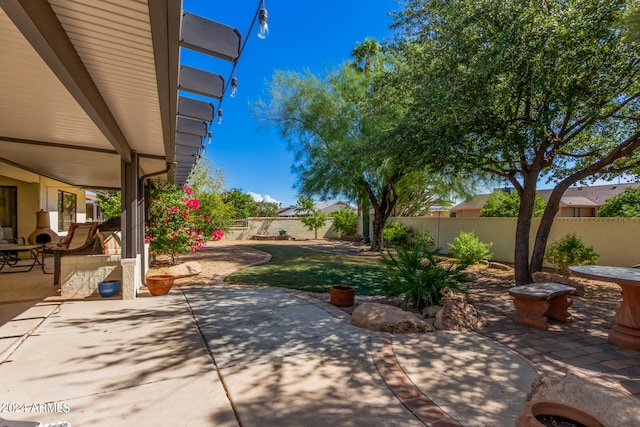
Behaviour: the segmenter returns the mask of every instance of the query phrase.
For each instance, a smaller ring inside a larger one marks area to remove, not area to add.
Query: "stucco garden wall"
[[[640,263],[640,218],[556,218],[549,237],[549,243],[559,239],[570,233],[576,233],[588,245],[592,245],[599,255],[598,264],[620,266],[632,266]],[[516,218],[390,218],[409,226],[416,231],[428,229],[444,252],[448,252],[448,244],[461,232],[474,231],[480,240],[484,242],[493,242],[492,251],[494,255],[493,259],[512,263],[515,244],[515,238]],[[531,250],[540,219],[533,219],[531,231]]]
[[[310,230],[303,225],[299,218],[294,218],[283,217],[281,218],[249,218],[247,222],[247,227],[240,227],[234,228],[225,234],[224,240],[250,240],[254,235],[269,236],[275,236],[279,235],[279,230],[285,230],[286,234],[297,240],[306,240],[315,238],[314,230]],[[339,234],[333,228],[333,218],[329,218],[324,227],[318,230],[318,238],[338,238]]]

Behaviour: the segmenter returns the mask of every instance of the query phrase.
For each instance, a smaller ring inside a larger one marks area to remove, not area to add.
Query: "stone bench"
[[[571,323],[571,315],[568,310],[573,301],[571,295],[575,291],[574,287],[552,282],[541,282],[515,287],[509,289],[509,294],[514,298],[513,302],[516,309],[516,314],[514,318],[514,323],[539,329],[548,330],[548,319],[553,319],[563,323]]]

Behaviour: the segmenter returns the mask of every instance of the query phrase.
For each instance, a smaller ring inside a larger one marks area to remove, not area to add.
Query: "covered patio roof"
[[[190,86],[191,92],[202,93],[208,88],[187,74],[181,77],[180,46],[205,52],[235,62],[240,53],[240,37],[237,30],[183,12],[181,2],[172,0],[95,2],[91,0],[0,0],[0,161],[72,185],[89,188],[122,188],[122,163],[138,162],[138,176],[156,173],[172,166],[169,178],[183,184],[197,159],[215,108],[208,103],[178,95],[181,86]],[[215,93],[204,92],[220,100],[226,87],[217,84]]]

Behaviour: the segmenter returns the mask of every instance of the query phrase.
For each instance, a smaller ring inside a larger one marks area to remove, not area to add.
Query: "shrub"
[[[440,249],[426,250],[420,244],[410,249],[401,247],[395,249],[396,257],[391,251],[381,257],[381,262],[387,269],[391,276],[389,282],[383,286],[383,290],[390,296],[403,296],[402,308],[406,309],[410,302],[416,310],[421,310],[428,306],[441,303],[442,297],[442,292],[448,289],[456,291],[461,291],[460,285],[470,280],[462,271],[468,266],[464,264],[455,265],[452,261],[445,265],[443,260],[437,257]]]
[[[629,188],[622,192],[606,200],[603,207],[598,214],[601,217],[640,217],[640,188]]]
[[[153,189],[150,195],[149,216],[149,221],[146,240],[150,245],[150,253],[153,257],[157,254],[168,254],[171,258],[171,263],[176,264],[178,254],[189,252],[195,252],[197,248],[206,247],[206,241],[205,236],[201,230],[201,225],[211,219],[201,219],[199,214],[200,206],[200,201],[192,196],[192,190],[187,186],[178,189],[175,185],[160,184],[157,188]]]
[[[351,209],[343,207],[341,209],[333,213],[334,220],[333,225],[336,231],[344,235],[349,236],[357,234],[358,217],[356,213]]]
[[[391,221],[385,224],[383,231],[383,240],[389,242],[395,245],[402,245],[407,243],[407,240],[410,233],[410,228],[398,222]]]
[[[464,233],[466,232],[461,232],[448,246],[455,258],[457,258],[461,263],[469,265],[474,264],[484,259],[487,260],[491,259],[492,254],[489,250],[493,243],[486,244],[482,242],[475,236],[474,232]]]
[[[580,237],[574,233],[566,235],[559,240],[553,242],[547,246],[545,254],[545,260],[552,264],[554,264],[559,271],[563,276],[568,277],[569,273],[568,267],[572,265],[594,265],[599,256],[594,250],[593,246],[586,246]]]
[[[429,230],[421,230],[423,231],[416,232],[413,236],[414,241],[416,246],[418,245],[422,246],[425,250],[431,250],[435,249],[436,245],[434,237],[431,234]]]

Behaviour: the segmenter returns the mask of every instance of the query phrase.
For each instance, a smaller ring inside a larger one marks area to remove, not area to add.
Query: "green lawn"
[[[382,295],[381,285],[387,281],[387,272],[379,263],[378,259],[330,254],[306,249],[297,246],[293,246],[261,244],[249,245],[272,255],[272,261],[240,270],[227,277],[226,282],[236,284],[244,284],[260,286],[275,286],[313,292],[329,292],[331,286],[337,284],[353,286],[357,295]]]

